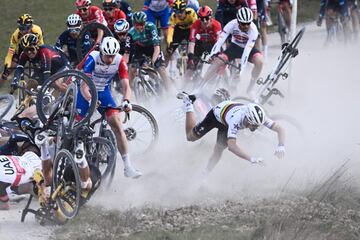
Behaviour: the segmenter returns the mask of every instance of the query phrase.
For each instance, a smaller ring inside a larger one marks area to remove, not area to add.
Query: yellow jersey
[[[190,29],[191,25],[197,20],[197,15],[195,11],[191,8],[186,8],[185,11],[185,17],[184,19],[180,19],[176,16],[175,12],[173,12],[170,18],[169,23],[170,27],[169,28],[167,40],[168,44],[170,44],[171,43],[173,39],[174,29],[175,26],[180,28],[181,29],[185,30]]]
[[[10,41],[10,45],[7,54],[5,58],[5,66],[9,68],[11,67],[11,65],[12,59],[14,54],[19,54],[19,43],[22,36],[23,36],[18,28],[17,28],[11,36]],[[28,33],[31,33],[36,34],[39,40],[39,45],[43,45],[44,43],[43,34],[41,28],[37,25],[33,24],[30,32]]]

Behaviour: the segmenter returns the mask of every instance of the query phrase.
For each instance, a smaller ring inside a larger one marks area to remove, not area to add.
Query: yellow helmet
[[[31,25],[33,23],[33,19],[31,15],[27,14],[24,14],[22,15],[18,18],[17,23],[20,25]]]
[[[184,0],[176,0],[173,4],[173,10],[176,12],[181,12],[185,10],[186,8],[186,4]]]
[[[38,47],[39,41],[38,37],[37,36],[37,35],[31,33],[27,33],[29,34],[26,34],[21,38],[20,43],[21,47],[24,49],[28,47],[33,46]]]
[[[35,170],[32,177],[36,184],[40,184],[44,179],[44,177],[41,169],[35,169]]]

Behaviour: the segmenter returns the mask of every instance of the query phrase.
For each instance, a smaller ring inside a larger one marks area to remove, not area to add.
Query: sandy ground
[[[176,124],[169,116],[171,109],[182,105],[177,99],[167,99],[166,104],[161,103],[151,110],[157,118],[160,128],[160,139],[158,148],[152,153],[142,157],[133,157],[133,164],[144,173],[143,177],[137,180],[123,178],[120,163],[118,174],[111,188],[98,191],[90,205],[100,204],[108,208],[124,209],[141,206],[145,204],[164,206],[182,206],[192,203],[213,203],[221,199],[232,199],[237,200],[258,198],[277,195],[282,188],[304,189],[308,186],[317,182],[347,159],[350,159],[350,173],[358,180],[359,164],[357,160],[360,154],[359,148],[360,140],[358,134],[360,127],[358,123],[360,111],[357,105],[360,99],[358,92],[359,81],[358,58],[360,51],[360,44],[324,47],[325,31],[309,24],[299,47],[300,53],[293,63],[290,86],[284,81],[281,87],[288,95],[285,100],[276,101],[276,107],[267,106],[267,111],[273,113],[285,113],[297,119],[301,124],[304,130],[301,134],[289,125],[284,123],[287,129],[286,156],[285,160],[277,160],[273,154],[276,146],[276,137],[265,129],[262,134],[253,135],[248,132],[242,133],[238,142],[251,154],[263,157],[266,163],[265,167],[253,165],[238,159],[229,152],[225,152],[219,164],[206,180],[202,181],[200,177],[210,155],[214,143],[215,132],[208,134],[203,140],[196,143],[185,143],[184,126]],[[0,211],[0,239],[5,240],[18,238],[31,239],[46,239],[52,234],[53,228],[39,226],[31,215],[24,223],[20,223],[21,210],[27,202],[11,203],[11,211]],[[272,66],[279,52],[279,46],[274,43],[280,42],[278,34],[271,34],[270,39],[270,57],[263,73],[267,73]],[[239,96],[249,81],[244,78],[239,87]]]

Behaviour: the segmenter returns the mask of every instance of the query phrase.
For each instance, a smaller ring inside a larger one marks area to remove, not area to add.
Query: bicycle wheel
[[[130,152],[133,154],[142,154],[146,153],[152,149],[156,144],[158,139],[159,131],[158,125],[156,120],[152,114],[148,110],[141,106],[134,104],[132,106],[132,110],[130,114],[130,118],[127,122],[123,124],[123,128],[127,138],[129,144]]]
[[[106,26],[100,23],[94,22],[89,24],[88,24],[82,28],[77,39],[76,46],[76,51],[78,62],[81,62],[84,57],[86,56],[87,52],[83,52],[82,43],[83,45],[83,40],[85,33],[90,32],[90,33],[95,31],[94,30],[100,29],[103,30],[104,34],[104,37],[108,36],[112,36],[113,38],[113,35],[110,29]]]
[[[69,129],[72,129],[74,126],[75,117],[76,113],[77,91],[77,86],[75,83],[71,83],[68,88],[64,96],[64,100],[62,102],[60,109],[61,113],[60,113],[62,117],[66,117],[68,122],[63,124]]]
[[[81,190],[81,186],[79,172],[78,168],[75,162],[71,153],[65,149],[61,149],[56,155],[53,165],[53,189],[51,198],[56,201],[57,205],[66,218],[70,219],[74,218],[77,214],[79,210],[80,204]]]
[[[114,146],[109,139],[108,139],[101,137],[94,137],[91,142],[88,143],[87,150],[87,159],[91,159],[92,164],[95,166],[100,170],[101,174],[102,180],[106,179],[112,171],[115,165],[116,158],[116,154],[117,152]],[[110,182],[112,179],[111,177]]]
[[[0,120],[2,120],[8,113],[13,105],[15,101],[15,100],[14,96],[9,94],[5,94],[0,96]]]
[[[74,83],[79,89],[80,83],[83,86],[87,86],[91,95],[91,98],[88,110],[85,116],[81,120],[74,122],[73,126],[74,128],[83,124],[89,121],[96,107],[97,99],[97,93],[95,85],[93,81],[85,74],[79,71],[75,70],[66,70],[53,75],[44,82],[41,89],[38,94],[36,106],[38,116],[42,123],[46,124],[50,117],[54,119],[50,119],[55,122],[59,119],[55,117],[64,99],[65,93],[60,91],[56,86],[56,84],[68,84]]]
[[[297,34],[291,42],[291,43],[286,46],[282,51],[282,54],[281,59],[277,68],[275,72],[274,73],[275,75],[279,74],[279,73],[287,62],[288,62],[289,59],[295,57],[298,53],[298,49],[296,48],[300,41],[305,31],[305,27],[303,27]]]

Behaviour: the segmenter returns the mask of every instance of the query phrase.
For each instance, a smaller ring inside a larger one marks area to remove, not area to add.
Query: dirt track
[[[304,129],[304,135],[300,136],[290,128],[286,145],[287,154],[285,160],[280,161],[273,156],[273,151],[276,145],[273,138],[253,137],[246,133],[239,141],[246,150],[265,159],[266,167],[253,166],[244,161],[239,160],[229,153],[225,153],[221,161],[205,182],[201,182],[199,176],[212,149],[214,135],[210,134],[200,143],[186,143],[182,127],[175,126],[164,117],[166,112],[174,106],[180,106],[179,102],[169,100],[157,115],[161,132],[160,147],[158,151],[141,159],[133,159],[136,166],[144,172],[144,176],[138,180],[127,180],[119,173],[111,189],[97,193],[90,205],[95,206],[101,205],[118,213],[109,218],[108,213],[102,213],[104,217],[95,221],[104,220],[104,226],[109,222],[105,220],[121,221],[113,226],[109,224],[108,234],[114,234],[111,229],[123,236],[136,231],[136,226],[140,226],[138,231],[151,231],[144,226],[147,215],[155,227],[152,231],[169,231],[169,236],[178,239],[191,238],[199,235],[181,235],[184,229],[196,231],[196,216],[206,225],[202,225],[206,231],[215,233],[235,231],[234,235],[227,235],[229,239],[237,237],[235,229],[239,227],[246,233],[246,223],[238,226],[226,224],[226,219],[238,215],[240,224],[245,219],[255,220],[262,216],[266,219],[271,218],[267,212],[277,217],[281,208],[288,211],[307,209],[310,216],[317,208],[319,212],[318,222],[324,222],[322,211],[331,211],[328,215],[334,225],[339,218],[338,225],[350,227],[359,222],[359,209],[355,203],[353,212],[342,211],[339,204],[327,203],[321,207],[301,197],[286,197],[276,202],[279,192],[285,189],[287,196],[291,193],[311,192],[317,184],[325,181],[346,159],[350,159],[349,168],[343,175],[350,185],[359,183],[359,165],[357,161],[359,154],[360,111],[357,105],[360,99],[358,92],[359,84],[358,56],[360,55],[360,45],[324,48],[325,32],[309,25],[300,46],[300,53],[294,63],[290,88],[291,94],[285,100],[286,104],[280,102],[274,107],[269,107],[267,111],[289,114],[300,121]],[[0,236],[2,240],[23,238],[28,239],[45,239],[53,234],[53,228],[38,226],[31,215],[24,224],[20,223],[20,211],[26,202],[13,203],[9,212],[0,212]],[[98,233],[97,227],[91,224],[97,211],[90,208],[82,214],[79,220],[90,222],[84,225],[93,239],[98,239],[91,232]],[[270,57],[267,69],[269,69],[278,53],[278,46],[270,44]],[[125,231],[128,223],[122,224],[121,220],[128,216],[137,222],[132,229]],[[353,234],[347,239],[359,239],[359,229],[348,229]],[[68,225],[69,235],[77,231],[79,225]],[[297,225],[291,225],[292,218],[287,218],[289,235]],[[270,43],[279,43],[278,35],[271,35]],[[247,230],[251,232],[261,225],[250,224]],[[248,214],[256,214],[258,208],[261,214],[252,218],[247,218]],[[244,89],[248,82],[244,79],[238,89]],[[354,195],[355,202],[359,200],[357,192],[346,192]],[[344,216],[344,221],[350,219],[349,224],[344,224],[339,216]],[[140,235],[129,236],[134,238],[147,239]],[[264,231],[271,231],[264,224]],[[311,223],[311,227],[322,226]],[[63,234],[58,234],[58,238],[64,238]],[[225,205],[228,199],[231,204]],[[144,205],[151,208],[143,209]],[[285,83],[283,89],[288,89]],[[142,213],[145,219],[141,221]],[[120,230],[115,229],[117,224]]]

